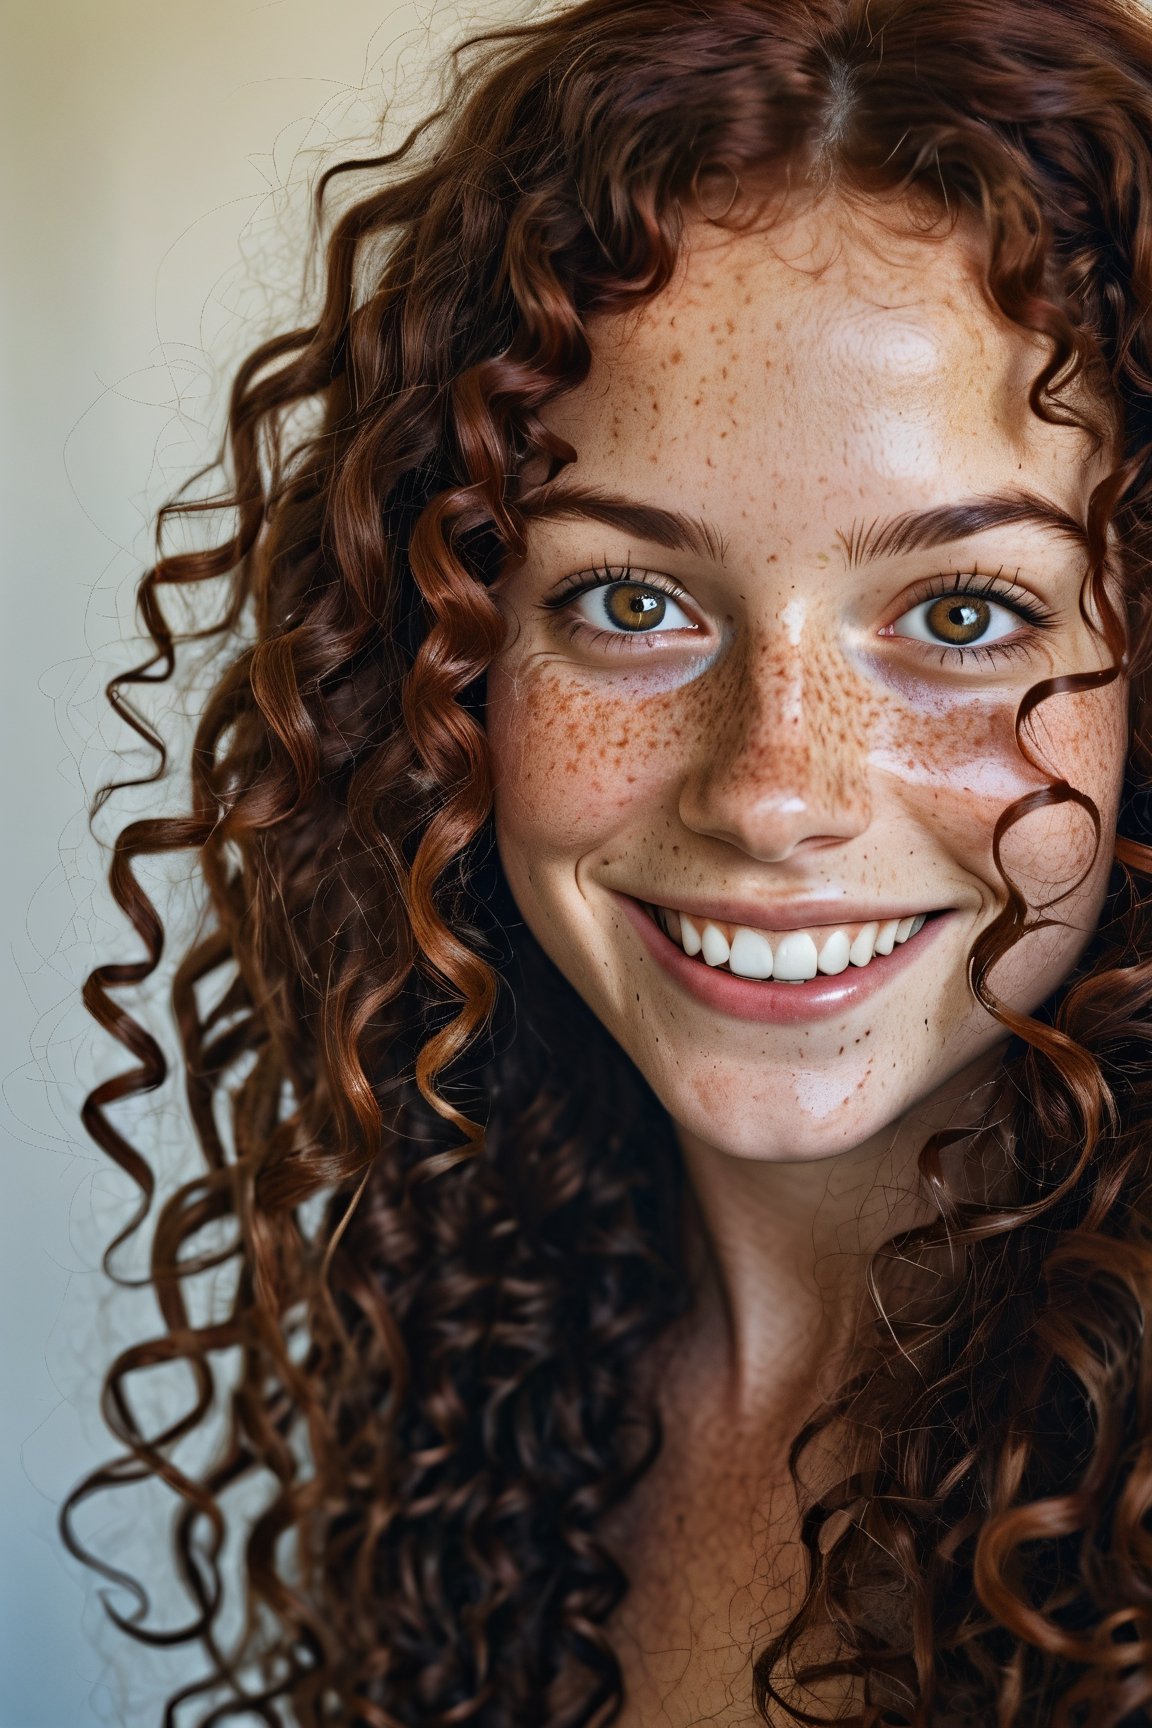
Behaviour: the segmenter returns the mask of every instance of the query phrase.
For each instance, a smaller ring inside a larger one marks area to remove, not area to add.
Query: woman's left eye
[[[695,624],[672,597],[659,588],[634,580],[620,580],[585,590],[570,601],[572,609],[589,625],[613,634],[642,635],[662,630],[697,629]]]
[[[891,633],[939,646],[960,648],[988,645],[1014,633],[1027,621],[1020,612],[1008,605],[978,594],[958,591],[921,602],[907,611],[889,627]]]

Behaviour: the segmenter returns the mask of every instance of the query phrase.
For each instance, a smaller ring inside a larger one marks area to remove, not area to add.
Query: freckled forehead
[[[899,388],[921,379],[929,388],[961,359],[989,380],[1018,361],[1029,340],[993,316],[978,288],[976,246],[971,237],[920,238],[867,229],[859,217],[852,224],[814,216],[796,218],[765,233],[736,236],[691,231],[673,285],[634,316],[602,320],[595,333],[614,372],[651,374],[685,340],[711,366],[729,355],[745,363],[738,382],[753,389],[771,368],[813,379],[814,362],[849,386],[858,372],[874,387],[890,375]],[[845,361],[853,362],[848,377],[839,370]]]
[[[1025,479],[1068,496],[1069,457],[1081,465],[1081,435],[1040,423],[1027,404],[1028,385],[1044,359],[1043,345],[995,313],[980,289],[982,241],[970,228],[926,238],[825,206],[778,223],[769,231],[734,236],[698,225],[690,228],[676,277],[668,289],[636,312],[592,321],[593,369],[586,383],[553,407],[549,419],[577,445],[583,479],[595,468],[620,464],[641,480],[708,443],[705,466],[737,476],[751,466],[805,461],[932,494],[961,463],[973,483]]]

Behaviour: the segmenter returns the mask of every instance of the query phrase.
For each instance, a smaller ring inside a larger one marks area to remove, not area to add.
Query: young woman
[[[173,671],[165,588],[223,581],[229,660],[202,714],[185,817],[133,823],[118,841],[111,886],[149,954],[96,972],[87,1000],[138,1062],[88,1101],[88,1128],[150,1198],[147,1158],[117,1128],[115,1103],[164,1079],[160,1048],[119,997],[159,962],[163,929],[133,872],[141,855],[191,848],[204,871],[207,925],[178,970],[174,998],[203,1169],[155,1214],[151,1267],[164,1329],[113,1365],[106,1406],[126,1455],[72,1497],[151,1474],[180,1496],[175,1545],[208,1669],[165,1718],[433,1728],[721,1723],[1138,1724],[1152,1713],[1151,1057],[1152,853],[1144,843],[1152,481],[1152,17],[1118,0],[588,0],[471,46],[448,105],[396,155],[329,171],[320,197],[358,185],[333,226],[318,322],[262,346],[238,376],[229,414],[233,536],[211,550],[163,557],[141,588],[157,656],[112,693]],[[142,1432],[126,1387],[137,1369],[187,1362],[198,1398],[165,1434]],[[220,1402],[228,1432],[200,1478],[172,1456]],[[220,1560],[238,1486],[248,1493],[241,1580]],[[216,1630],[237,1587],[247,1611],[235,1649]]]

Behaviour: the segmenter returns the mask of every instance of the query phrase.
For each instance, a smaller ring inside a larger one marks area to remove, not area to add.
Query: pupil
[[[951,596],[936,601],[929,611],[929,627],[938,637],[952,645],[965,645],[975,641],[987,631],[990,620],[990,609],[987,601]]]
[[[606,606],[613,621],[626,629],[634,631],[656,626],[661,622],[666,611],[666,602],[664,597],[655,592],[627,584],[621,584],[607,591]]]

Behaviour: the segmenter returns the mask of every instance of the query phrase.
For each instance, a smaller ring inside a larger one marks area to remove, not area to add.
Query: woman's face
[[[1101,466],[1080,432],[1039,422],[1026,397],[1045,352],[991,311],[979,291],[979,246],[969,232],[925,240],[828,204],[755,235],[693,228],[675,284],[638,312],[593,323],[593,372],[547,414],[578,454],[529,528],[527,559],[497,585],[510,636],[488,679],[499,854],[518,907],[538,941],[640,1068],[681,1130],[729,1153],[760,1159],[813,1158],[865,1143],[984,1061],[1005,1035],[968,989],[967,953],[1005,901],[991,851],[996,820],[1010,803],[1050,782],[1018,748],[1014,720],[1022,697],[1040,678],[1107,665],[1107,655],[1077,609],[1086,556],[1074,531]],[[1096,923],[1105,891],[1125,750],[1125,690],[1119,678],[1099,693],[1058,695],[1039,706],[1028,733],[1032,753],[1099,806],[1104,834],[1095,860],[1090,819],[1072,803],[1028,814],[1004,838],[1003,863],[1034,908],[1060,894],[1056,929],[1026,937],[990,975],[1001,1001],[1028,1012],[1069,972]]]

